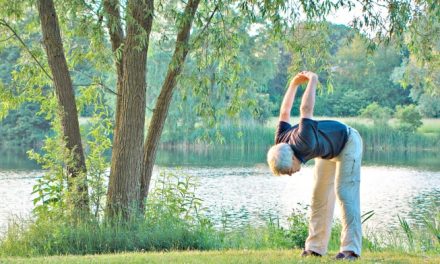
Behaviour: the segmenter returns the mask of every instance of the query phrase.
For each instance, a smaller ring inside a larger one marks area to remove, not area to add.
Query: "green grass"
[[[440,118],[436,118],[438,119],[424,119],[422,120],[423,124],[418,130],[418,132],[419,132],[427,134],[440,134]]]
[[[136,253],[128,253],[101,255],[69,256],[60,256],[29,258],[9,258],[1,259],[0,263],[42,263],[46,264],[55,263],[201,263],[205,264],[214,263],[330,263],[334,262],[333,257],[337,252],[331,252],[326,256],[319,258],[314,257],[302,258],[300,256],[301,250],[227,250],[225,251],[183,251]],[[358,263],[440,263],[440,255],[408,254],[396,252],[381,252],[379,253],[365,252]]]

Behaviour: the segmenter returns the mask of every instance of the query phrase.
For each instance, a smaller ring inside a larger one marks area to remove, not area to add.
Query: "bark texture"
[[[122,74],[120,91],[118,91],[118,109],[116,115],[117,118],[114,137],[110,177],[107,198],[107,216],[111,218],[120,217],[127,219],[131,217],[137,211],[140,198],[140,177],[142,165],[142,155],[143,151],[141,142],[144,141],[145,112],[146,104],[146,68],[149,39],[153,18],[154,2],[142,0],[128,0],[126,23],[127,23],[126,36],[123,49],[122,64]],[[115,39],[111,36],[113,43]]]
[[[120,94],[122,93],[123,73],[123,58],[122,45],[124,42],[124,32],[122,28],[122,24],[120,15],[119,0],[104,0],[103,4],[104,8],[106,14],[107,26],[109,32],[112,48],[112,50],[115,55],[115,64],[117,75],[117,83],[116,92],[117,90],[116,106],[115,129],[119,126],[119,118],[121,111],[121,102],[122,102]],[[114,132],[116,133],[116,129]]]
[[[52,0],[38,0],[38,8],[42,30],[44,47],[47,55],[48,63],[52,73],[54,85],[60,111],[63,134],[66,141],[66,147],[70,150],[73,155],[73,163],[67,165],[67,167],[70,189],[73,181],[75,188],[70,190],[76,192],[72,200],[74,208],[85,212],[89,211],[88,189],[85,177],[86,169],[85,161],[81,139],[76,105],[73,87],[65,56],[61,37],[59,24],[54,4]]]
[[[144,152],[140,191],[140,211],[144,213],[145,205],[145,201],[148,195],[149,188],[158,145],[163,129],[168,112],[177,79],[181,72],[189,49],[189,42],[190,32],[196,11],[201,0],[189,0],[185,8],[184,14],[184,18],[178,32],[176,42],[175,49],[170,63],[167,70],[167,73],[154,109],[152,119],[150,123],[146,140],[144,144]]]

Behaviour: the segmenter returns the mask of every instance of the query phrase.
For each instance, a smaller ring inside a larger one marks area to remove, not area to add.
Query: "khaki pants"
[[[304,246],[306,250],[312,250],[322,255],[326,254],[331,231],[335,201],[337,199],[341,209],[342,217],[341,221],[342,227],[341,242],[340,251],[352,251],[358,255],[361,255],[362,239],[360,204],[360,173],[362,154],[362,140],[358,132],[354,128],[349,128],[349,132],[348,141],[339,155],[329,160],[319,158],[315,158],[314,185],[311,206],[311,213],[309,221],[309,235]]]

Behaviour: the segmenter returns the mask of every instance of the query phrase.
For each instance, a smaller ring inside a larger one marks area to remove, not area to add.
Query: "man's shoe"
[[[301,253],[301,257],[307,257],[312,256],[321,257],[322,255],[311,250],[305,250]]]
[[[335,257],[336,260],[357,260],[360,256],[351,251],[347,251],[349,252],[339,252]]]
[[[341,252],[339,252],[335,257],[336,260],[341,260],[345,258],[345,254]]]

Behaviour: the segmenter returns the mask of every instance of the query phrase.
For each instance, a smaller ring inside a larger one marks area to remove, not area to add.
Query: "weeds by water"
[[[216,142],[215,137],[211,138],[215,144],[211,144],[198,140],[202,136],[197,134],[197,129],[190,135],[179,133],[171,137],[166,137],[162,140],[163,146],[176,146],[198,148],[204,148],[221,144],[230,148],[247,148],[266,147],[274,144],[275,127],[265,125],[252,122],[254,123],[244,123],[240,125],[234,125],[230,124],[221,126],[219,130],[220,140]],[[364,142],[364,147],[369,150],[380,151],[388,150],[399,151],[438,150],[440,143],[440,133],[407,132],[388,125],[376,126],[353,122],[348,124],[360,132]]]
[[[129,251],[180,250],[194,249],[203,250],[234,249],[279,249],[302,248],[308,233],[308,224],[305,207],[295,209],[287,219],[287,225],[282,225],[278,217],[270,217],[264,226],[248,226],[232,229],[224,228],[215,228],[213,222],[206,217],[202,206],[203,202],[195,196],[196,185],[191,177],[179,176],[166,172],[156,181],[154,190],[150,195],[145,216],[132,219],[129,223],[111,222],[91,218],[74,224],[61,214],[41,215],[35,220],[27,224],[22,220],[11,222],[7,231],[0,239],[0,256],[23,256],[108,253]],[[363,249],[372,251],[391,250],[402,252],[427,252],[440,253],[440,213],[424,218],[426,224],[421,226],[412,225],[400,217],[401,232],[382,234],[374,232],[363,235]],[[338,251],[340,241],[341,225],[337,220],[333,226],[329,246],[329,250]],[[374,212],[369,211],[362,216],[363,223],[371,218]]]

